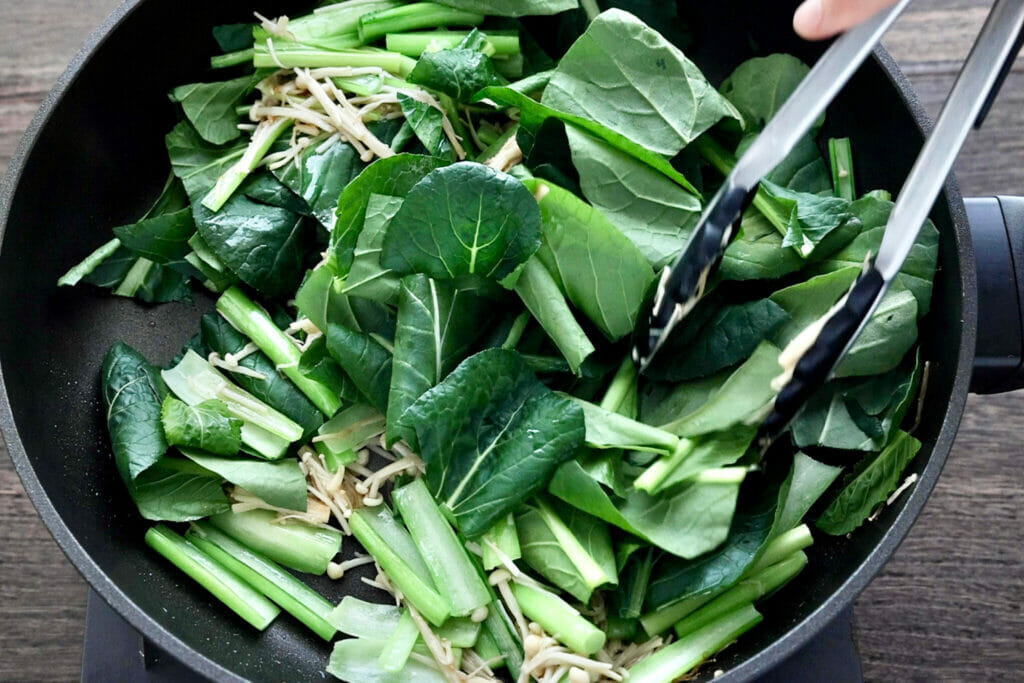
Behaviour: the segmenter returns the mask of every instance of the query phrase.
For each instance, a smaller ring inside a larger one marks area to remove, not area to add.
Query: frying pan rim
[[[769,671],[797,651],[837,617],[863,591],[893,554],[922,510],[941,473],[959,427],[965,404],[974,352],[977,310],[974,256],[965,211],[955,177],[951,174],[944,188],[944,198],[951,216],[956,249],[960,260],[960,289],[962,297],[962,331],[955,378],[943,423],[921,476],[887,531],[858,568],[817,609],[769,645],[719,678],[723,683],[750,680]],[[146,638],[202,675],[218,680],[240,681],[245,680],[181,640],[143,611],[100,569],[63,522],[38,479],[20,439],[4,382],[3,363],[0,359],[0,431],[27,494],[60,548],[93,589]],[[0,188],[0,251],[2,247],[11,205],[25,165],[58,104],[92,58],[114,32],[145,0],[124,0],[88,38],[44,100],[25,133],[11,161]],[[923,133],[927,133],[932,125],[905,76],[883,46],[877,46],[872,57],[897,90],[898,96]]]

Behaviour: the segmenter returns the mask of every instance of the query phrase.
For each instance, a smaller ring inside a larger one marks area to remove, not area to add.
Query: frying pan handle
[[[971,392],[984,394],[1010,391],[1024,387],[1024,197],[999,196],[966,199],[965,204],[975,250],[978,285],[978,321],[976,353],[970,388]]]

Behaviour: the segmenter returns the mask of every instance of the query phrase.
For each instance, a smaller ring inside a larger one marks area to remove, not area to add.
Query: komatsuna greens
[[[936,228],[927,223],[901,274],[843,363],[766,456],[753,445],[759,422],[775,398],[780,351],[845,295],[867,256],[876,251],[893,203],[856,173],[849,139],[820,137],[821,121],[764,181],[705,295],[646,374],[638,376],[629,349],[662,270],[681,253],[707,199],[809,70],[794,56],[775,54],[748,60],[717,85],[683,51],[686,32],[673,4],[581,2],[574,0],[347,0],[306,14],[214,28],[224,55],[169,94],[180,120],[166,136],[169,178],[154,205],[67,273],[60,285],[87,283],[148,304],[215,300],[197,330],[158,330],[188,340],[174,359],[147,359],[126,342],[113,345],[102,364],[102,396],[116,469],[143,518],[154,521],[145,542],[258,630],[269,628],[282,611],[318,638],[336,641],[325,671],[344,681],[666,681],[687,675],[762,619],[755,604],[802,573],[816,535],[853,533],[913,484],[914,408],[928,365],[916,342],[928,312],[939,244]],[[335,606],[302,578],[364,578],[381,591],[379,604],[347,597]],[[559,26],[560,46],[530,32],[532,16]],[[147,347],[144,332],[121,329],[126,339]]]

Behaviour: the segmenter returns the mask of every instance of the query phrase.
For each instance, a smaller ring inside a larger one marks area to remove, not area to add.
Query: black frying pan
[[[168,170],[162,139],[176,119],[165,94],[175,85],[202,79],[214,48],[209,29],[215,24],[249,20],[253,8],[272,16],[304,10],[309,3],[258,0],[128,0],[93,37],[48,98],[11,165],[0,203],[0,426],[25,487],[56,540],[97,592],[149,639],[202,674],[218,679],[320,680],[330,647],[284,617],[263,634],[256,634],[141,543],[146,526],[125,491],[112,462],[99,395],[98,368],[109,345],[123,339],[157,362],[167,362],[193,332],[213,301],[201,295],[195,306],[146,307],[84,288],[57,290],[56,278],[109,237],[109,227],[132,221],[156,196]],[[925,503],[952,445],[971,383],[978,307],[974,252],[966,212],[952,179],[931,214],[942,235],[933,306],[922,333],[925,356],[932,364],[922,422],[917,434],[925,446],[912,466],[920,477],[914,489],[849,538],[819,537],[810,552],[811,562],[800,578],[765,604],[765,622],[716,660],[728,680],[748,679],[771,668],[811,638],[857,596],[891,556]],[[926,119],[907,82],[888,55],[879,49],[831,107],[824,135],[852,136],[858,180],[862,189],[883,188],[896,194],[919,148]],[[1014,200],[971,202],[972,227],[983,249],[983,320],[974,390],[993,391],[1017,387],[1022,358],[1021,306],[1014,264],[1024,264],[1024,208]],[[717,83],[745,58],[778,51],[791,52],[812,63],[822,46],[803,43],[791,32],[789,4],[719,0],[680,2],[680,15],[691,20],[694,42],[687,52]],[[315,581],[316,587],[334,601],[351,592],[371,597],[356,578]]]

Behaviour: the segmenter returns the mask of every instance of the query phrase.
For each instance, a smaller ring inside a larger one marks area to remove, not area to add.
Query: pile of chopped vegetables
[[[335,646],[326,670],[344,681],[671,681],[694,670],[762,619],[754,605],[801,573],[814,533],[849,534],[913,482],[903,475],[921,445],[907,430],[925,371],[916,348],[919,319],[927,313],[938,248],[938,232],[927,224],[901,275],[840,367],[772,449],[762,454],[751,442],[779,387],[780,353],[844,294],[880,240],[892,204],[884,190],[857,195],[849,140],[808,137],[764,181],[706,295],[642,377],[631,360],[631,340],[660,272],[681,252],[708,196],[808,70],[793,56],[775,54],[743,62],[717,90],[674,43],[684,39],[673,3],[631,3],[639,15],[574,0],[347,0],[305,16],[218,27],[210,81],[183,85],[170,94],[185,116],[165,138],[172,174],[153,208],[61,278],[61,285],[88,283],[146,302],[192,301],[194,291],[213,292],[217,303],[177,358],[161,369],[124,343],[111,347],[102,367],[102,384],[115,462],[141,516],[156,522],[145,542],[259,630],[284,611]],[[302,574],[351,575],[380,590],[380,605],[349,596],[334,605],[303,583]]]

